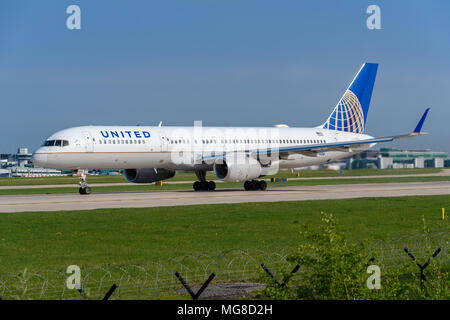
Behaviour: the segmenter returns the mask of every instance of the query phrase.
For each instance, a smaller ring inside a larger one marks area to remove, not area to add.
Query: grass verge
[[[300,224],[319,225],[321,211],[333,214],[339,221],[350,240],[355,241],[370,237],[377,239],[420,233],[424,215],[432,232],[450,232],[448,221],[441,221],[441,208],[450,209],[450,198],[446,196],[417,196],[392,198],[370,198],[290,202],[252,203],[130,209],[106,209],[82,211],[15,213],[0,213],[0,273],[13,273],[26,268],[31,271],[59,269],[72,264],[87,266],[134,264],[188,254],[199,254],[205,252],[212,254],[233,249],[263,250],[267,252],[275,252],[282,249],[293,249],[298,245]]]

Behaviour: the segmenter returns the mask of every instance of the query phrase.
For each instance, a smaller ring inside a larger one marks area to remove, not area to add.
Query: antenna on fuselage
[[[162,127],[162,121],[160,121],[158,125],[158,127]]]

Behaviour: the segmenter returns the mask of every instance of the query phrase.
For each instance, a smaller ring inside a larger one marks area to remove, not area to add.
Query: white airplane
[[[226,181],[243,182],[245,190],[265,190],[267,186],[266,181],[257,179],[268,174],[274,174],[281,168],[295,168],[325,163],[349,157],[372,147],[377,143],[385,142],[422,135],[421,129],[430,108],[426,109],[413,133],[377,138],[364,134],[365,126],[377,70],[378,64],[364,63],[328,118],[322,125],[311,128],[291,128],[286,125],[278,125],[274,127],[202,127],[198,125],[191,127],[164,127],[160,121],[159,126],[87,126],[70,128],[53,133],[33,155],[32,162],[40,167],[71,170],[80,174],[79,194],[89,194],[91,190],[87,184],[84,172],[88,169],[124,169],[124,175],[128,181],[136,183],[150,183],[171,178],[178,171],[194,171],[199,179],[193,185],[194,190],[215,190],[215,181],[206,181],[206,171],[213,171],[218,179]]]

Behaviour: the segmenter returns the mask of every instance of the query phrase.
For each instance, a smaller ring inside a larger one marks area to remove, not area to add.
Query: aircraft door
[[[88,132],[82,132],[83,138],[84,138],[85,146],[85,151],[88,152],[93,152],[94,150],[94,146],[93,139],[90,133]]]
[[[168,139],[165,135],[164,132],[160,132],[159,134],[160,138],[160,144],[161,152],[167,152],[168,150]]]

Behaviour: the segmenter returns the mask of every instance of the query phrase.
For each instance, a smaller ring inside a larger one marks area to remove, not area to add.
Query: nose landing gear
[[[78,182],[79,188],[79,193],[82,195],[91,194],[91,189],[87,184],[86,178],[86,174],[84,170],[81,170],[81,172],[79,171],[78,173],[80,177],[80,181]]]

